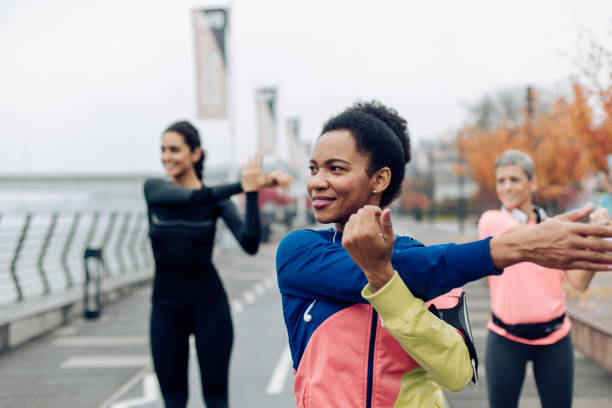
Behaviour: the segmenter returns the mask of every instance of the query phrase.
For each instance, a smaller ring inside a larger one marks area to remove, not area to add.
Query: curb
[[[50,332],[67,324],[83,314],[83,290],[80,286],[58,294],[37,297],[20,302],[0,306],[0,354]],[[103,281],[102,294],[102,304],[106,305],[117,301],[131,294],[134,289],[150,283],[153,276],[152,269],[145,269],[134,273],[108,278]]]

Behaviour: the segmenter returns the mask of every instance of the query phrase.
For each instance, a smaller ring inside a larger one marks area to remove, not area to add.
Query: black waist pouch
[[[545,337],[561,327],[565,317],[565,313],[561,315],[561,316],[546,322],[536,323],[530,323],[510,325],[505,323],[494,314],[492,312],[492,320],[496,325],[505,329],[509,334],[529,340],[533,340]]]

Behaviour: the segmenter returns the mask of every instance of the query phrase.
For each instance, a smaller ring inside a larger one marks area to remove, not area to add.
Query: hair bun
[[[354,104],[350,109],[350,110],[363,112],[373,116],[385,123],[389,127],[400,142],[404,152],[404,162],[407,163],[410,161],[410,152],[409,135],[407,127],[407,121],[393,108],[387,106],[376,100],[372,100],[370,101],[361,101]]]

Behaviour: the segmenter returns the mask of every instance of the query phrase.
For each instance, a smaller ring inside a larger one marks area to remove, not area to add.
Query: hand
[[[567,280],[576,291],[581,292],[585,292],[588,288],[596,272],[594,271],[579,269],[571,269],[566,271],[565,277],[566,275]],[[610,217],[607,209],[599,207],[589,215],[589,221],[591,224],[606,225],[610,225]]]
[[[609,225],[610,223],[610,215],[607,209],[603,208],[604,207],[599,207],[594,211],[590,214],[589,219],[590,224]]]
[[[291,185],[295,183],[295,179],[290,175],[286,173],[279,170],[275,170],[265,174],[265,187],[279,187],[286,191],[290,189]]]
[[[375,206],[367,205],[360,209],[355,214],[351,215],[343,230],[342,245],[347,251],[353,260],[363,271],[374,292],[386,284],[395,275],[391,262],[391,258],[395,240],[389,209],[383,210]]]
[[[260,153],[248,158],[248,164],[242,167],[241,176],[241,185],[244,192],[250,192],[259,190],[264,177],[265,177],[262,173],[262,169],[263,157]]]
[[[533,262],[546,267],[561,269],[580,269],[596,271],[612,270],[612,243],[601,238],[612,237],[612,225],[586,224],[576,222],[587,217],[593,208],[590,204],[580,209],[568,212],[549,219],[533,227],[514,231],[492,239],[490,243],[491,256],[496,267],[500,269],[518,262],[526,261]]]

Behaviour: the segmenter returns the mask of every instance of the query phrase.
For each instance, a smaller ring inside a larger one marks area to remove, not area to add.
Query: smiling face
[[[526,214],[530,214],[532,209],[532,203],[531,196],[537,187],[534,177],[530,180],[520,166],[516,165],[505,165],[497,168],[495,172],[496,178],[496,191],[499,199],[503,205],[508,210],[519,209]]]
[[[185,141],[182,135],[173,131],[169,131],[162,134],[161,157],[162,163],[168,176],[174,180],[188,179],[188,177],[195,176],[194,164],[199,159],[201,152],[198,148],[192,151]]]
[[[343,130],[338,130],[325,133],[319,137],[315,145],[310,163],[310,175],[307,181],[307,189],[312,201],[314,214],[319,223],[335,223],[337,230],[342,231],[344,225],[352,214],[365,205],[380,205],[380,192],[376,193],[372,192],[376,179],[376,174],[368,177],[367,170],[369,162],[368,158],[356,150],[355,140],[349,131]]]

